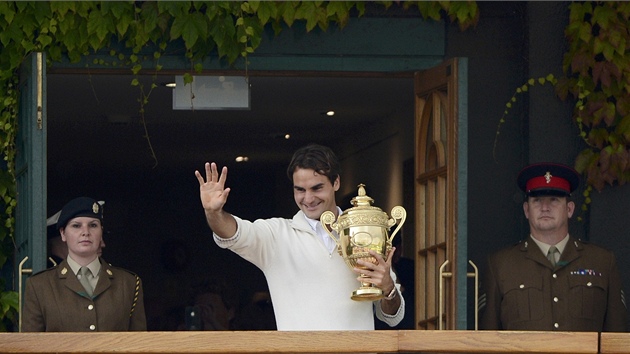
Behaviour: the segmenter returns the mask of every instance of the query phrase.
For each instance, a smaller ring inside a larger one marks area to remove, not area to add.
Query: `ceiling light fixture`
[[[326,110],[318,112],[322,115],[330,116],[334,116],[335,115],[335,111],[333,110]]]
[[[285,140],[289,140],[291,138],[290,133],[289,135],[288,133],[284,135]]]
[[[239,156],[237,157],[236,157],[235,161],[238,162],[246,162],[250,159],[246,156]]]

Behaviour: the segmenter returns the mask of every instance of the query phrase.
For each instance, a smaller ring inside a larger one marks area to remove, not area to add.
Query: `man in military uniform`
[[[71,200],[62,208],[56,227],[67,246],[68,254],[58,265],[31,276],[26,282],[21,330],[25,332],[123,331],[134,330],[146,331],[146,321],[141,280],[138,276],[124,269],[112,266],[99,257],[103,232],[102,220],[103,220],[102,206],[92,198],[82,197]]]
[[[550,163],[540,163],[525,167],[518,176],[518,185],[527,195],[522,207],[530,227],[530,236],[519,244],[500,251],[490,257],[484,284],[486,304],[482,311],[481,329],[491,330],[589,331],[598,332],[607,331],[624,332],[627,328],[625,299],[615,258],[612,252],[574,238],[568,234],[568,221],[575,210],[575,203],[570,200],[570,194],[579,186],[579,176],[576,171],[565,165]]]

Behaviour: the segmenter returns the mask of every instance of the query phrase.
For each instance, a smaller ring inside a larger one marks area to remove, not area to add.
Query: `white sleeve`
[[[396,283],[397,278],[394,272],[390,271],[393,280],[394,280],[396,289],[399,294],[395,295],[400,297],[400,305],[396,313],[392,315],[384,313],[381,306],[381,301],[389,301],[382,299],[374,303],[375,310],[375,314],[377,318],[387,324],[388,326],[393,327],[397,325],[401,322],[405,315],[405,301],[400,290],[400,284]]]
[[[240,229],[238,226],[238,221],[237,224],[237,230],[233,236],[229,238],[223,238],[219,237],[216,233],[213,232],[213,238],[216,244],[220,247],[225,249],[230,247],[236,243],[239,238],[240,234]]]

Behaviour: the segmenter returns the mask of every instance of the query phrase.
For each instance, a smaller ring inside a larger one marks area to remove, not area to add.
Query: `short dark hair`
[[[310,144],[297,150],[293,156],[287,170],[287,175],[289,180],[293,181],[293,174],[298,168],[307,169],[311,169],[321,175],[326,176],[330,181],[332,185],[340,175],[340,164],[334,152],[328,147],[316,144]]]

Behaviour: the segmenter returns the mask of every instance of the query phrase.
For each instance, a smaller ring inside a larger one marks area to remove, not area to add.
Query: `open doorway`
[[[251,110],[173,111],[172,106],[172,91],[161,84],[173,81],[173,76],[142,77],[141,81],[147,91],[153,82],[158,85],[150,94],[143,121],[139,111],[139,88],[131,85],[132,75],[122,75],[53,73],[47,76],[48,132],[48,208],[50,216],[72,197],[85,195],[105,201],[104,218],[106,248],[102,256],[110,263],[136,272],[143,278],[149,328],[155,330],[177,329],[169,318],[166,325],[162,322],[171,310],[179,320],[179,309],[188,299],[189,291],[199,279],[187,275],[193,270],[200,270],[204,277],[232,281],[240,294],[266,290],[266,283],[260,271],[237,256],[214,245],[198,199],[198,185],[193,173],[209,160],[229,167],[228,183],[233,191],[225,209],[247,219],[276,216],[291,217],[296,210],[285,169],[292,153],[296,148],[311,142],[330,145],[342,158],[352,162],[354,155],[382,149],[378,145],[386,141],[400,151],[395,160],[405,161],[413,156],[413,80],[411,74],[393,77],[319,75],[315,76],[253,76],[249,78],[251,86]],[[391,172],[384,157],[374,156],[374,166],[349,164],[344,173],[349,188],[344,194],[355,192],[356,180],[364,181],[365,175],[381,180],[387,179]],[[245,165],[234,162],[236,155],[247,155],[250,159]],[[386,211],[385,198],[371,195]],[[336,115],[329,117],[324,112],[333,109]]]

